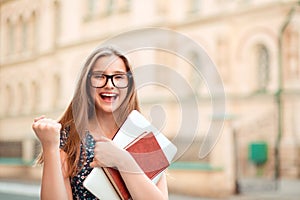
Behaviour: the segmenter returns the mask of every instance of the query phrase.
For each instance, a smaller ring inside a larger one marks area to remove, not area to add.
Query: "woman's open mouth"
[[[104,92],[100,93],[100,96],[103,101],[110,103],[116,100],[118,96],[118,95],[117,93],[113,93]]]

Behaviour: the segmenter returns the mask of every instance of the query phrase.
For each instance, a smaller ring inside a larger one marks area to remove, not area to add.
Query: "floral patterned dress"
[[[95,141],[92,136],[88,133],[86,136],[85,143],[85,148],[82,142],[80,148],[80,155],[79,166],[81,169],[76,176],[71,177],[70,180],[72,190],[73,198],[73,199],[80,200],[97,200],[98,198],[96,197],[91,193],[83,186],[83,182],[88,175],[89,175],[93,168],[90,167],[90,163],[93,161],[94,155]],[[60,148],[63,149],[63,147],[66,143],[68,139],[69,131],[68,127],[63,131],[61,131],[60,142]],[[84,155],[86,155],[86,159],[84,159]]]

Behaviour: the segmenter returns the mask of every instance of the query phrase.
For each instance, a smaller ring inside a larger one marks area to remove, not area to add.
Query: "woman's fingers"
[[[124,159],[127,160],[128,155],[128,152],[122,148],[118,146],[111,140],[107,138],[103,137],[96,141],[94,151],[94,161],[97,161],[91,165],[93,166],[106,167],[117,167],[117,168],[123,163]]]
[[[108,167],[103,164],[94,160],[94,161],[91,162],[90,165],[91,168],[100,167]]]
[[[102,135],[99,136],[98,135],[96,139],[95,137],[95,141],[98,142],[108,142],[113,141],[108,138]]]
[[[36,122],[46,117],[43,115],[34,119],[34,122]]]
[[[93,168],[97,166],[96,162],[94,161],[93,160],[90,164],[90,167]]]
[[[34,130],[41,129],[53,129],[57,132],[60,131],[61,127],[61,124],[57,122],[54,120],[47,118],[43,117],[39,117],[38,119],[37,117],[32,126]]]
[[[43,116],[34,119],[34,124],[33,122],[32,127],[36,135],[42,144],[43,148],[59,147],[60,137],[60,132],[62,125],[56,121],[48,118],[46,118]]]
[[[98,159],[97,161],[95,157],[94,160],[90,163],[90,167],[92,168],[99,167],[112,167],[107,165],[106,165],[100,161]]]

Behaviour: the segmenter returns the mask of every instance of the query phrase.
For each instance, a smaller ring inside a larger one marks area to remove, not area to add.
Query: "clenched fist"
[[[60,136],[61,124],[52,119],[46,118],[43,115],[42,117],[36,118],[34,120],[34,124],[33,122],[32,127],[36,135],[40,141],[42,145],[43,149],[48,148],[59,148],[60,138]]]
[[[96,142],[94,152],[95,156],[93,162],[89,165],[92,167],[115,167],[119,169],[120,170],[123,166],[121,165],[127,161],[130,156],[128,152],[125,150],[119,147],[109,139],[103,136],[100,139],[96,140]]]

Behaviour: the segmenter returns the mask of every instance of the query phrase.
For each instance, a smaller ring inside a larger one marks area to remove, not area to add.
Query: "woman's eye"
[[[94,75],[94,78],[97,79],[104,79],[106,77],[103,75]]]
[[[115,78],[118,79],[124,79],[125,77],[125,75],[116,75]]]

